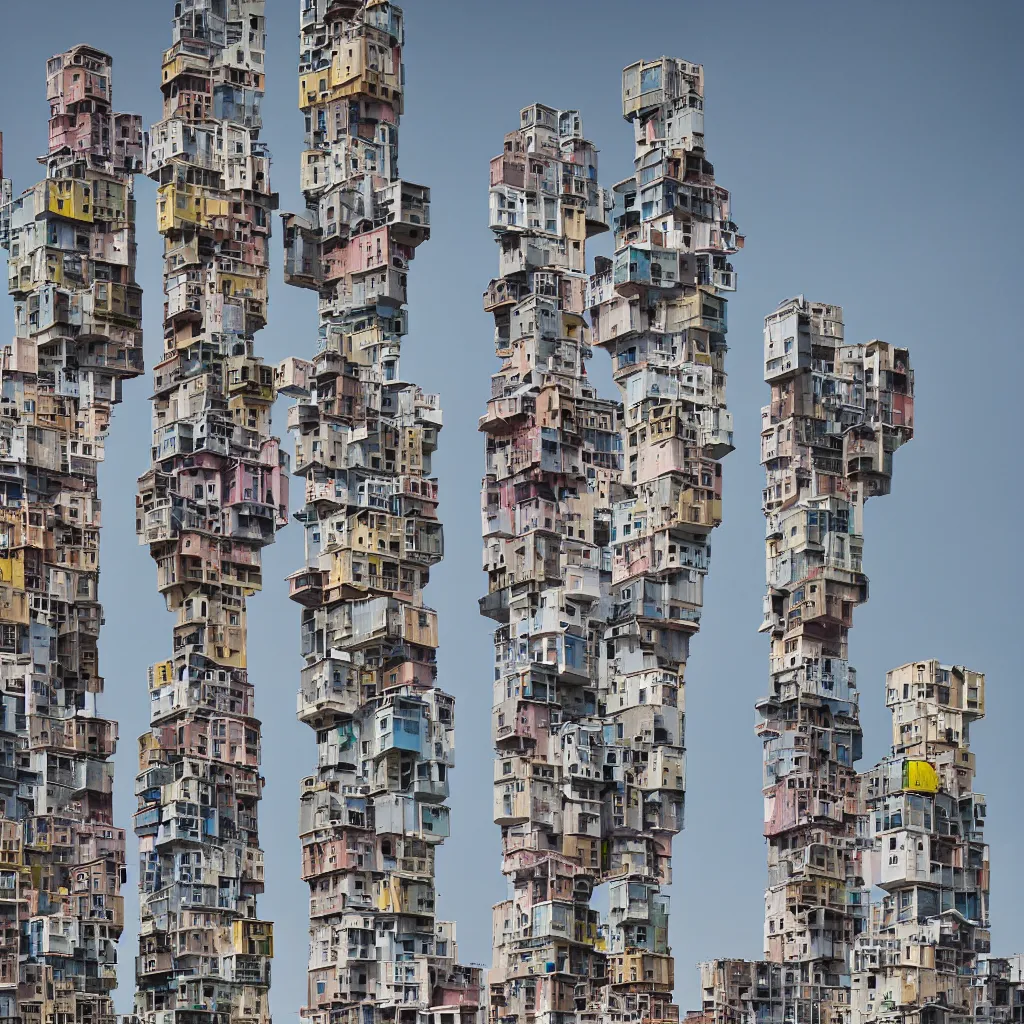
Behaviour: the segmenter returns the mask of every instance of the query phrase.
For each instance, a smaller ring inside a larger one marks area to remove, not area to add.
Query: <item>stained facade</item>
[[[175,619],[169,654],[149,670],[151,729],[139,739],[138,812],[141,924],[136,972],[136,1014],[151,1024],[267,1022],[274,926],[258,917],[257,898],[264,886],[264,864],[258,836],[261,736],[247,664],[246,601],[261,589],[261,552],[287,520],[287,459],[270,430],[270,409],[275,397],[274,370],[256,354],[255,336],[267,323],[268,243],[276,197],[270,190],[268,151],[259,138],[265,59],[264,0],[199,0],[175,9],[172,43],[162,63],[163,120],[152,129],[147,171],[157,185],[157,224],[164,241],[163,355],[154,369],[152,467],[139,481],[136,531],[156,562],[158,587]]]
[[[15,311],[14,339],[3,348],[0,370],[0,952],[0,1017],[23,1024],[111,1024],[115,1014],[110,994],[116,984],[116,943],[122,931],[125,832],[113,824],[112,791],[117,723],[101,716],[98,699],[104,688],[97,649],[103,611],[98,600],[101,509],[96,482],[114,407],[121,401],[123,382],[142,373],[141,290],[136,282],[134,175],[142,169],[143,135],[139,116],[113,112],[111,57],[87,46],[77,46],[46,62],[49,139],[45,179],[12,201],[11,182],[3,180],[0,241],[8,251],[8,280]]]
[[[974,1020],[980,1024],[1007,1024],[1024,1021],[1024,953],[1009,957],[979,956],[977,973],[973,981]]]
[[[295,473],[304,480],[305,505],[296,515],[305,532],[306,564],[290,577],[291,598],[301,605],[303,668],[297,716],[314,730],[317,746],[316,771],[302,781],[299,824],[303,876],[310,888],[308,996],[302,1015],[320,1024],[471,1024],[481,1015],[481,969],[458,964],[455,924],[436,919],[435,851],[449,833],[449,777],[454,755],[454,699],[437,685],[438,620],[423,596],[432,569],[443,557],[443,529],[438,517],[438,486],[430,468],[443,420],[438,398],[403,380],[398,360],[407,331],[407,275],[416,250],[430,235],[430,190],[398,177],[398,135],[404,102],[402,10],[382,0],[311,0],[302,4],[299,100],[307,132],[300,177],[307,211],[285,217],[285,280],[318,293],[320,328],[309,359],[288,359],[278,370],[279,389],[297,399],[288,414],[295,440]]]
[[[690,637],[698,630],[713,529],[721,520],[721,460],[731,449],[731,422],[725,406],[726,299],[735,282],[729,258],[743,243],[731,218],[728,192],[716,184],[704,151],[702,67],[665,58],[630,66],[623,74],[623,113],[634,126],[636,173],[607,193],[598,186],[596,149],[583,138],[578,112],[528,107],[491,166],[490,226],[498,238],[500,277],[491,282],[483,301],[496,320],[495,350],[502,361],[481,426],[486,435],[487,469],[483,490],[484,567],[490,584],[480,610],[495,621],[495,821],[502,827],[503,868],[514,896],[495,907],[491,1020],[623,1018],[677,1019],[665,884],[671,880],[671,842],[682,827],[684,794],[684,676]],[[608,350],[621,401],[601,400],[587,377],[586,363],[595,345]],[[616,257],[596,259],[594,276],[586,277],[585,240],[612,226]],[[608,921],[592,905],[595,886],[608,884]]]

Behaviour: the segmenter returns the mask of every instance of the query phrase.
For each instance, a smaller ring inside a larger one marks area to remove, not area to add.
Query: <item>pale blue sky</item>
[[[633,137],[619,114],[619,72],[629,62],[666,53],[706,65],[707,145],[720,182],[730,189],[748,248],[735,259],[741,289],[730,302],[729,406],[735,413],[738,450],[725,463],[725,524],[716,534],[705,616],[687,673],[688,767],[687,829],[676,843],[672,930],[682,1009],[698,1005],[696,961],[720,955],[756,956],[760,950],[765,850],[761,836],[760,753],[751,706],[767,686],[767,642],[757,634],[765,571],[757,436],[762,402],[761,321],[782,298],[799,293],[845,307],[848,337],[909,345],[917,372],[917,438],[897,455],[893,495],[868,505],[865,556],[873,597],[857,616],[850,652],[861,684],[867,767],[890,743],[882,686],[886,669],[922,657],[963,663],[988,672],[988,720],[972,731],[992,848],[994,948],[1005,953],[1024,949],[1021,770],[1020,571],[1022,341],[1013,281],[1019,279],[1023,3],[929,0],[841,3],[728,0],[712,5],[681,2],[407,0],[407,111],[402,130],[402,172],[433,188],[433,236],[413,265],[405,376],[442,395],[446,421],[437,458],[449,552],[427,595],[441,615],[440,684],[458,697],[458,766],[453,779],[453,837],[438,855],[440,912],[457,921],[463,959],[490,961],[490,904],[503,896],[497,829],[490,822],[490,637],[475,605],[481,591],[478,491],[484,455],[476,428],[494,367],[491,324],[478,298],[497,265],[486,224],[487,164],[531,101],[582,109],[586,133],[601,147],[601,180],[607,185],[629,172]],[[297,783],[315,762],[313,736],[293,718],[298,675],[299,609],[287,601],[283,577],[301,564],[299,529],[291,526],[265,555],[266,591],[250,603],[250,662],[264,734],[266,796],[260,813],[269,884],[259,910],[278,927],[272,1005],[279,1020],[294,1017],[305,993],[306,888],[298,878]],[[114,54],[116,105],[158,119],[160,51],[168,44],[172,0],[4,0],[0,77],[7,171],[19,192],[38,178],[32,158],[46,147],[44,60],[74,43],[87,42]],[[156,592],[154,567],[134,536],[134,480],[149,464],[149,380],[137,380],[117,414],[102,476],[105,713],[121,721],[115,802],[120,825],[131,828],[136,737],[147,727],[146,667],[169,652],[172,622]],[[282,210],[297,210],[301,118],[295,107],[298,0],[268,0],[268,96],[263,111]],[[315,297],[281,284],[280,230],[275,230],[270,325],[257,342],[268,362],[313,351]],[[139,278],[146,290],[147,366],[160,351],[161,284],[152,184],[140,182]],[[134,841],[131,835],[119,1008],[130,1007],[137,909]],[[11,303],[2,296],[0,324],[11,325]],[[609,379],[598,352],[593,375]]]

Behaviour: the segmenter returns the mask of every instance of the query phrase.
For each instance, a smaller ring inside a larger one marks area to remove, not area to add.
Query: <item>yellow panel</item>
[[[85,191],[86,187],[84,183],[67,179],[48,181],[48,208],[50,212],[69,218],[84,221],[89,223],[93,221],[92,205]]]
[[[935,768],[928,761],[912,760],[906,760],[903,767],[903,789],[907,791],[932,793],[936,793],[939,788],[939,777]]]
[[[0,558],[0,582],[10,583],[15,591],[25,591],[24,556],[23,552],[19,551],[10,557]]]

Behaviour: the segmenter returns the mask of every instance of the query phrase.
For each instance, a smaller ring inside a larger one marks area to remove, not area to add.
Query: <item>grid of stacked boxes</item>
[[[258,835],[261,735],[247,663],[246,604],[261,588],[261,550],[287,521],[287,459],[269,430],[275,373],[255,352],[255,337],[267,321],[268,239],[276,199],[269,187],[269,153],[259,139],[265,49],[264,0],[198,0],[175,8],[172,47],[162,55],[163,119],[152,131],[147,171],[157,184],[158,228],[164,240],[163,355],[154,370],[152,467],[139,481],[136,531],[156,562],[158,587],[175,619],[171,655],[149,669],[151,729],[140,738],[135,827],[140,847],[141,926],[137,964],[136,1013],[149,1024],[265,1024],[269,1019],[270,960],[273,955],[273,925],[258,918],[257,897],[264,885],[264,865]]]
[[[304,481],[305,505],[296,515],[305,532],[305,565],[289,578],[291,598],[302,606],[302,673],[297,715],[316,733],[317,770],[302,782],[299,825],[303,876],[311,888],[308,999],[301,1015],[319,1024],[473,1024],[481,1014],[480,970],[458,963],[455,924],[436,919],[435,852],[449,832],[449,776],[454,760],[454,699],[437,685],[438,616],[423,600],[431,569],[443,557],[443,533],[431,463],[443,421],[438,398],[403,380],[398,359],[407,324],[407,275],[417,247],[429,238],[430,190],[398,177],[399,120],[403,109],[403,12],[382,0],[304,0],[301,6],[300,107],[305,117],[306,143],[301,172],[306,214],[284,216],[286,281],[318,292],[320,328],[309,360],[291,358],[279,367],[279,389],[298,400],[289,411],[289,427],[295,434],[295,473]]]

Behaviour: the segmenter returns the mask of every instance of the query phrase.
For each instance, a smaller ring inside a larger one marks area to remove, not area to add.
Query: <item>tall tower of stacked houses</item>
[[[320,328],[309,360],[289,359],[279,369],[280,388],[299,399],[288,413],[296,444],[296,472],[305,482],[305,506],[297,515],[305,530],[306,565],[290,577],[291,597],[302,606],[302,670],[298,716],[316,732],[317,770],[302,782],[300,813],[303,876],[311,886],[308,1000],[302,1014],[318,1024],[473,1024],[481,1014],[480,970],[458,964],[455,925],[435,919],[434,851],[449,833],[448,780],[454,753],[454,699],[437,686],[438,614],[423,603],[430,570],[444,555],[437,486],[430,469],[442,421],[438,398],[403,380],[398,363],[402,339],[407,332],[406,292],[408,268],[418,246],[429,238],[429,189],[399,179],[398,123],[403,107],[403,11],[383,0],[302,0],[299,104],[305,116],[306,142],[301,174],[307,214],[285,216],[286,281],[319,292]]]
[[[586,238],[607,229],[607,195],[597,184],[597,149],[583,138],[580,114],[535,104],[522,110],[520,128],[506,136],[504,152],[490,163],[490,224],[499,245],[499,274],[484,294],[484,307],[495,314],[495,350],[503,365],[492,377],[491,396],[479,427],[486,433],[486,473],[482,493],[484,564],[489,586],[480,611],[496,622],[492,732],[496,750],[494,820],[502,829],[503,870],[512,890],[511,898],[495,906],[490,999],[491,1021],[564,1021],[599,1012],[606,974],[606,945],[591,897],[602,876],[604,708],[599,709],[600,653],[609,611],[611,509],[622,470],[621,411],[613,401],[599,399],[585,372],[591,349],[587,320]]]
[[[668,898],[658,890],[671,879],[671,843],[684,824],[684,691],[690,641],[700,628],[704,582],[711,560],[710,532],[722,522],[722,460],[732,449],[732,418],[726,408],[727,294],[736,288],[730,258],[744,244],[731,215],[730,193],[717,183],[704,147],[704,68],[684,60],[664,58],[630,65],[623,73],[623,114],[634,127],[635,173],[613,189],[614,259],[597,258],[590,294],[594,344],[608,351],[621,400],[619,430],[624,461],[612,513],[608,618],[602,642],[598,705],[601,717],[602,839],[609,852],[601,873],[609,883],[608,984],[602,1006],[604,1019],[677,1020],[678,1010],[671,1002],[675,967],[668,944]]]
[[[768,844],[768,886],[765,899],[764,962],[718,961],[701,965],[705,1009],[718,1021],[744,1021],[753,1012],[759,1020],[838,1024],[849,1020],[849,963],[854,941],[866,928],[871,882],[865,878],[860,784],[855,766],[863,748],[855,672],[848,659],[848,635],[855,608],[867,599],[868,582],[862,566],[864,505],[868,498],[890,492],[893,452],[913,436],[913,377],[908,352],[879,340],[855,345],[845,341],[841,307],[798,299],[785,302],[764,321],[765,380],[771,385],[771,404],[762,410],[762,459],[766,473],[764,508],[767,521],[767,592],[762,630],[770,635],[770,693],[757,704],[764,755],[765,834]]]
[[[668,899],[660,888],[671,880],[671,841],[682,827],[684,790],[683,688],[690,637],[698,630],[711,533],[721,519],[721,459],[732,449],[729,413],[725,410],[726,292],[735,286],[729,256],[743,244],[730,217],[728,192],[717,185],[704,151],[702,67],[665,58],[629,66],[623,76],[623,113],[635,126],[636,172],[607,195],[598,187],[596,150],[582,137],[579,114],[536,105],[523,111],[520,129],[506,137],[504,153],[492,162],[490,220],[499,244],[500,277],[489,285],[484,306],[496,315],[496,351],[502,362],[481,428],[487,434],[487,472],[483,492],[484,563],[490,586],[481,611],[496,621],[494,698],[495,810],[512,898],[495,906],[491,1015],[494,1022],[679,1018],[672,1000],[674,965],[668,943]],[[585,370],[593,343],[609,351],[622,402],[599,400]],[[615,259],[597,259],[595,276],[585,278],[585,239],[608,228],[608,210],[615,235]],[[608,883],[609,921],[591,906],[594,887]]]
[[[893,714],[893,750],[877,767],[857,776],[861,742],[855,674],[848,661],[848,636],[854,609],[868,597],[862,565],[864,504],[869,497],[890,493],[893,454],[913,433],[913,375],[907,351],[879,341],[851,345],[845,341],[841,308],[799,298],[785,302],[765,320],[765,375],[772,388],[771,404],[763,410],[762,458],[766,471],[768,589],[763,629],[771,638],[771,693],[757,704],[764,750],[765,831],[769,852],[763,961],[718,960],[701,965],[703,1008],[691,1017],[706,1024],[963,1024],[1024,1020],[1023,958],[993,958],[988,927],[989,857],[983,834],[985,799],[973,791],[975,759],[969,748],[970,724],[984,716],[985,678],[972,670],[928,660],[904,665],[886,675],[886,702]]]
[[[85,45],[48,60],[49,144],[45,179],[11,203],[10,182],[3,182],[0,241],[9,253],[9,288],[15,307],[14,340],[3,348],[0,372],[0,951],[0,1017],[23,1024],[106,1024],[112,1022],[117,940],[122,930],[125,832],[112,824],[112,791],[116,723],[98,716],[97,697],[105,689],[96,648],[103,614],[98,602],[100,511],[96,480],[114,405],[121,401],[123,380],[142,373],[141,290],[135,282],[135,207],[132,182],[142,166],[143,134],[139,116],[112,112],[112,58]]]
[[[856,940],[851,964],[853,1024],[967,1024],[975,1021],[975,1003],[981,1003],[993,965],[984,962],[991,945],[988,929],[989,855],[982,833],[985,814],[985,797],[972,791],[976,760],[969,749],[969,725],[984,716],[984,676],[965,668],[928,661],[909,664],[887,673],[886,702],[893,713],[893,753],[862,778],[866,819],[863,832],[871,838],[865,854],[865,881],[881,887],[885,895],[871,907],[866,929]],[[1016,1019],[1024,1019],[1024,1001],[1019,1001]],[[978,1020],[999,1020],[999,1016],[978,1014]]]
[[[152,1024],[269,1022],[268,992],[273,944],[272,925],[257,918],[257,895],[263,890],[263,854],[259,846],[257,810],[261,795],[259,722],[255,717],[253,686],[247,671],[246,600],[261,589],[261,550],[287,521],[287,463],[269,429],[275,374],[255,353],[254,336],[266,325],[269,223],[277,198],[270,192],[268,151],[258,139],[264,82],[264,0],[196,0],[176,7],[172,46],[163,56],[164,119],[153,128],[147,171],[156,182],[158,227],[164,239],[164,352],[154,371],[152,469],[139,480],[137,531],[157,564],[158,587],[175,619],[171,653],[150,669],[151,730],[140,738],[136,826],[140,847],[141,928],[137,966],[136,1013]]]

